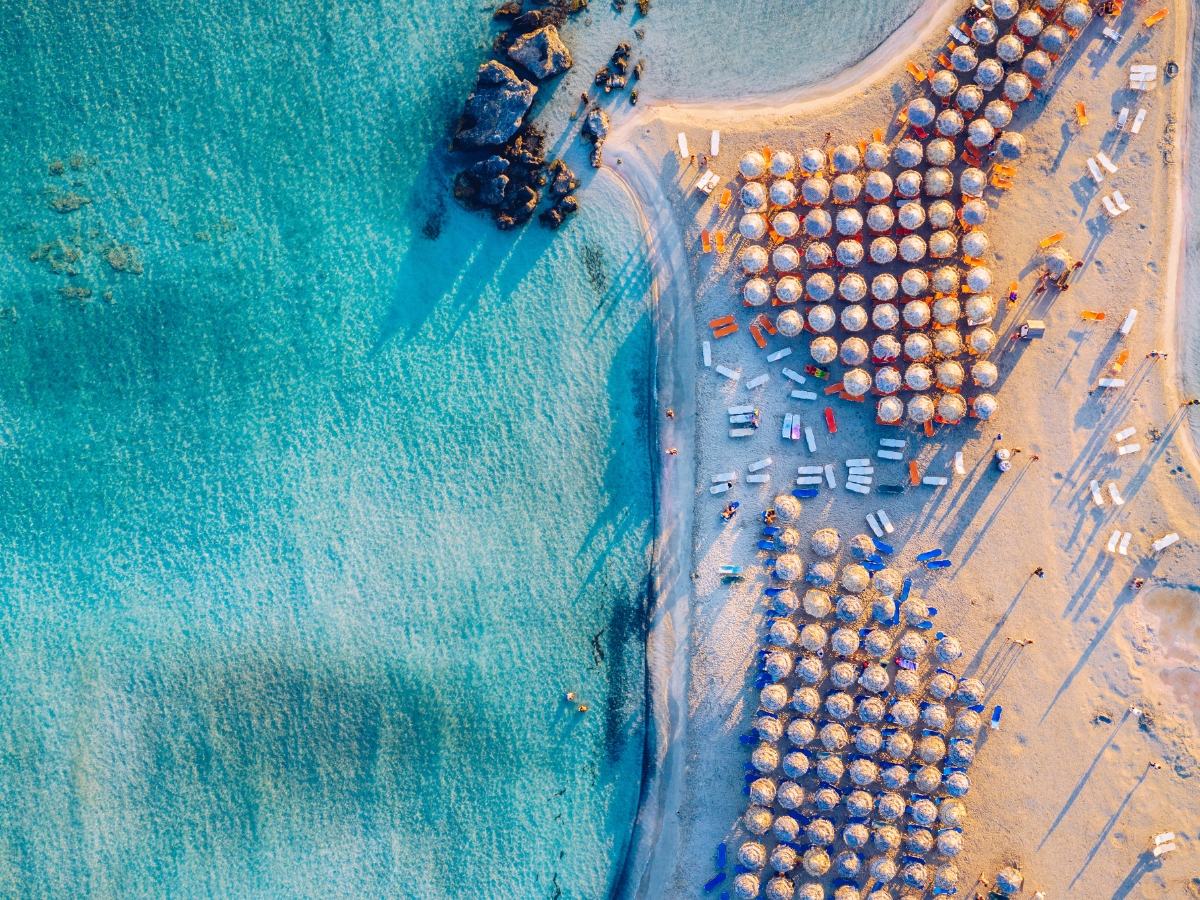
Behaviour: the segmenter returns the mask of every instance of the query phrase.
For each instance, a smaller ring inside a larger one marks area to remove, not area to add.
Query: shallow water
[[[583,210],[567,229],[502,235],[448,202],[449,168],[440,149],[493,35],[488,5],[464,2],[334,4],[81,0],[31,3],[0,21],[0,255],[0,453],[0,648],[0,893],[14,897],[602,896],[621,863],[638,795],[643,737],[644,621],[652,530],[650,277],[628,197],[605,175],[588,184]],[[662,3],[663,33],[699,21],[709,48],[729,47],[721,18]],[[581,716],[560,698],[570,688],[592,708]],[[631,14],[593,24],[629,33]],[[685,66],[685,45],[663,67]]]

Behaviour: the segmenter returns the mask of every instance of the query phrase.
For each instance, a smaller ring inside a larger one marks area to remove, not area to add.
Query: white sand
[[[667,462],[661,508],[666,539],[690,537],[668,560],[694,559],[692,587],[666,572],[666,598],[651,640],[656,748],[624,894],[695,897],[714,871],[717,842],[728,841],[731,861],[745,835],[737,821],[747,802],[740,789],[748,748],[737,742],[757,705],[754,654],[762,644],[766,555],[755,552],[759,511],[788,485],[797,464],[839,462],[873,454],[879,437],[905,436],[924,473],[950,476],[948,488],[912,488],[900,498],[832,491],[805,503],[801,534],[831,524],[846,538],[867,530],[864,515],[883,506],[896,525],[897,564],[941,613],[934,625],[961,638],[967,654],[952,669],[985,680],[988,706],[1003,704],[1002,729],[984,737],[972,775],[959,896],[968,895],[974,874],[1018,862],[1030,888],[1049,896],[1182,897],[1193,874],[1200,808],[1198,740],[1196,620],[1198,472],[1180,400],[1176,364],[1143,359],[1154,348],[1176,350],[1180,246],[1181,166],[1188,99],[1184,74],[1144,96],[1124,88],[1129,63],[1189,62],[1190,5],[1178,1],[1167,20],[1144,35],[1139,23],[1156,5],[1127,4],[1119,47],[1107,48],[1094,21],[1052,73],[1046,98],[1025,104],[1014,122],[1032,147],[987,225],[998,289],[1019,278],[1023,297],[1017,310],[998,317],[1001,412],[991,423],[939,428],[936,437],[873,425],[871,408],[832,398],[840,427],[836,438],[825,433],[818,403],[790,401],[779,369],[808,363],[807,336],[757,349],[747,333],[735,253],[701,255],[701,227],[736,232],[737,202],[724,214],[691,187],[699,173],[673,151],[679,130],[701,151],[712,128],[722,130],[722,153],[713,168],[729,177],[741,152],[766,145],[795,152],[824,140],[857,141],[888,122],[916,88],[901,66],[910,57],[929,65],[945,34],[942,20],[904,29],[923,49],[905,49],[897,37],[890,65],[863,68],[856,83],[799,97],[756,99],[753,109],[641,107],[610,136],[605,163],[627,181],[649,218],[664,329],[659,403],[678,412],[663,434],[681,451]],[[1039,237],[1064,230],[1064,247],[1086,264],[1068,292],[1032,299]],[[735,314],[742,330],[714,345],[714,361],[751,375],[770,371],[773,380],[755,393],[726,381],[699,362],[708,318]],[[1134,210],[1109,224],[1083,162],[1101,146],[1121,169],[1103,187],[1122,190]],[[725,405],[751,401],[765,413],[759,434],[739,443],[726,437]],[[815,457],[777,436],[783,411],[800,412],[819,438]],[[1121,346],[1131,350],[1122,391],[1088,393]],[[1150,110],[1140,136],[1109,131],[1117,109],[1126,105]],[[1149,834],[1180,831],[1181,850],[1153,863],[1143,854]],[[1024,451],[1003,477],[989,460],[996,431]],[[1117,482],[1127,504],[1094,508],[1087,487],[1092,479]],[[1002,340],[1028,316],[1047,320],[1046,338],[1013,346]],[[916,552],[942,546],[956,566],[936,573],[914,565]],[[743,483],[748,461],[773,456],[771,489]],[[706,490],[710,475],[730,469],[744,473],[734,492],[714,498]],[[1136,425],[1142,452],[1117,458],[1111,433]],[[1133,534],[1129,557],[1107,555],[1103,545],[1117,526]],[[728,562],[744,564],[751,576],[741,585],[722,587],[716,567]],[[1131,304],[1141,310],[1136,327],[1123,345],[1114,334]],[[1150,555],[1150,542],[1172,530],[1183,539],[1160,556]],[[728,498],[742,501],[742,512],[727,526],[716,515]],[[901,464],[879,463],[876,478],[901,482]],[[1092,122],[1081,130],[1074,123],[1075,101],[1086,102]],[[1134,702],[1153,716],[1141,729],[1125,711]],[[671,503],[690,490],[696,522]],[[793,356],[769,366],[765,354],[791,345]],[[966,456],[967,477],[952,475],[956,450]],[[1081,321],[1082,308],[1106,312],[1102,324]],[[1126,587],[1135,575],[1147,579],[1140,595]],[[1035,638],[1022,650],[1007,638]]]

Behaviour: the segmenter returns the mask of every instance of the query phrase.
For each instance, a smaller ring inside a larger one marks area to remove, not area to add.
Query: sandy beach
[[[731,859],[748,835],[739,819],[749,803],[741,790],[750,748],[740,742],[758,707],[756,652],[764,646],[766,599],[773,554],[759,552],[760,511],[791,489],[797,465],[833,463],[874,455],[881,437],[908,439],[905,459],[950,483],[889,496],[824,490],[805,505],[797,526],[806,540],[817,528],[834,527],[845,541],[868,530],[865,515],[884,507],[895,527],[890,565],[914,580],[913,593],[939,609],[933,628],[957,636],[966,653],[951,669],[984,682],[987,709],[1004,708],[999,731],[984,730],[972,768],[958,894],[970,896],[976,874],[1015,864],[1023,870],[1029,896],[1195,897],[1194,864],[1199,818],[1200,649],[1197,645],[1197,463],[1181,387],[1184,258],[1183,188],[1193,12],[1189,3],[1168,3],[1169,17],[1149,29],[1140,24],[1153,8],[1129,2],[1118,23],[1093,19],[1011,123],[1029,142],[1009,192],[987,191],[994,291],[1018,280],[1021,300],[996,316],[999,413],[990,422],[940,426],[932,439],[915,429],[876,426],[871,403],[792,400],[781,367],[808,364],[809,334],[756,347],[745,328],[753,313],[742,308],[737,161],[749,149],[789,150],[864,140],[879,126],[894,145],[896,113],[922,89],[903,68],[907,59],[933,67],[950,21],[966,4],[930,2],[881,48],[837,81],[800,94],[765,95],[717,105],[647,100],[615,125],[604,151],[605,165],[626,183],[646,217],[658,300],[658,397],[664,458],[659,494],[658,604],[651,626],[650,736],[641,810],[622,896],[696,896],[716,870],[715,847],[726,841]],[[1061,247],[1083,264],[1066,291],[1033,295],[1042,266],[1038,240],[1062,230]],[[711,130],[721,130],[721,152],[709,165],[724,181],[710,197],[693,188],[703,170],[677,154],[676,136],[683,131],[695,152],[706,150]],[[1171,59],[1182,71],[1142,95],[1127,86],[1130,64],[1164,65]],[[742,441],[729,438],[726,406],[757,406],[764,426]],[[816,432],[817,452],[778,436],[784,414],[797,413]],[[1146,852],[1151,834],[1177,831],[1179,849],[1157,860]],[[1119,170],[1097,186],[1084,165],[1101,149]],[[1114,128],[1121,107],[1148,110],[1139,135]],[[715,342],[704,323],[725,314],[737,317],[740,332]],[[703,365],[700,341],[712,340],[713,361],[743,374],[737,385]],[[1097,388],[1121,349],[1129,352],[1120,389]],[[707,491],[711,476],[728,470],[742,473],[733,491],[715,498]],[[1046,321],[1045,337],[1011,342],[1008,335],[1028,318]],[[955,563],[931,572],[915,562],[917,553],[937,546]],[[702,253],[702,228],[732,234],[726,253]],[[1091,481],[1116,484],[1124,504],[1094,505]],[[1112,434],[1135,426],[1141,451],[1118,457]],[[745,483],[747,463],[771,457],[769,486]],[[1100,200],[1116,187],[1132,210],[1111,221]],[[999,473],[991,456],[996,446],[1021,447],[1011,471]],[[1106,552],[1108,538],[1117,529],[1131,534],[1127,556]],[[745,566],[745,581],[724,585],[717,568],[727,563]],[[837,412],[838,433],[829,435],[820,414],[827,404]],[[1140,312],[1127,339],[1116,332],[1130,307]],[[884,463],[878,477],[902,482],[901,463]],[[743,507],[729,524],[717,515],[729,498]],[[1181,540],[1160,554],[1150,544],[1170,531]],[[792,357],[771,365],[765,355],[786,346]],[[716,207],[725,186],[736,196],[728,211]],[[1101,35],[1107,24],[1124,35],[1115,44]],[[771,379],[752,391],[744,383],[760,373]],[[1084,309],[1105,313],[1103,322],[1082,319]],[[952,469],[956,452],[963,453],[965,476]],[[1089,124],[1077,123],[1078,102],[1088,109]],[[1167,361],[1145,358],[1155,349],[1170,352]]]

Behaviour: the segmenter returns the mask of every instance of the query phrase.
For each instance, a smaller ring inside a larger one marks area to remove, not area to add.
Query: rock
[[[521,79],[509,68],[495,61],[489,61],[479,68],[476,90],[468,98],[454,141],[457,149],[472,149],[504,143],[518,131],[537,91],[537,86]]]
[[[515,223],[521,223],[531,218],[540,199],[540,192],[527,185],[520,185],[513,193],[511,199],[505,208],[504,215],[511,218]]]
[[[602,159],[601,152],[603,143],[609,133],[610,125],[609,118],[603,109],[596,104],[585,115],[581,130],[581,134],[594,142],[595,148],[590,161],[594,167],[600,167]]]
[[[494,13],[494,19],[514,18],[520,16],[522,11],[522,4],[521,0],[509,0],[496,9]]]
[[[519,35],[525,35],[536,31],[543,27],[545,23],[541,12],[535,10],[519,15],[513,22],[511,28],[511,33]]]
[[[554,25],[548,25],[538,30],[521,36],[513,42],[508,51],[508,58],[526,68],[540,80],[546,79],[560,74],[572,66],[573,62],[568,49],[559,37],[557,29]]]
[[[539,220],[548,227],[556,229],[565,221],[567,217],[578,210],[578,202],[574,197],[568,196],[562,198],[556,205],[539,216]]]
[[[579,181],[569,167],[560,159],[553,162],[550,167],[550,194],[555,197],[562,197],[574,191],[579,185]]]
[[[472,207],[480,205],[492,207],[497,206],[504,202],[506,190],[510,180],[504,173],[510,167],[510,161],[500,156],[494,155],[469,167],[456,175],[454,186],[454,196],[466,205]]]
[[[510,180],[504,175],[498,175],[490,181],[484,184],[479,192],[479,202],[488,207],[498,206],[504,202],[504,194]]]

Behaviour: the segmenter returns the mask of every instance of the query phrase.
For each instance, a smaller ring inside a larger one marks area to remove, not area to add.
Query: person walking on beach
[[[1044,569],[1039,566],[1033,572],[1033,574],[1040,578],[1044,578]]]
[[[1148,359],[1154,359],[1167,358],[1167,353],[1163,351],[1155,350],[1147,354],[1146,357]]]
[[[676,448],[668,448],[666,451],[667,454],[672,456],[677,455],[678,451]]]

